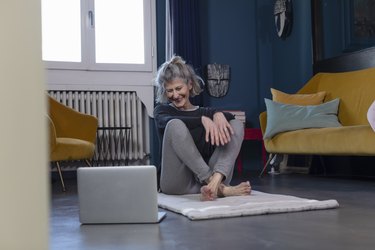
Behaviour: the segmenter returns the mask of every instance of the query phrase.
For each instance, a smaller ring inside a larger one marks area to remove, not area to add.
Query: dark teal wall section
[[[256,116],[259,110],[258,103],[259,96],[257,78],[256,21],[256,1],[242,0],[206,0],[201,2],[201,21],[202,53],[202,65],[206,65],[209,63],[230,64],[231,68],[231,81],[227,95],[222,98],[209,97],[206,93],[204,100],[205,105],[228,109],[238,109],[246,111],[250,125],[257,126],[257,120],[252,118]]]
[[[201,2],[202,64],[215,63],[230,64],[232,76],[230,88],[228,94],[222,98],[209,97],[206,93],[204,100],[207,105],[223,108],[246,110],[248,126],[259,127],[258,114],[265,109],[263,98],[270,97],[269,87],[273,87],[291,93],[296,92],[312,75],[311,19],[311,10],[310,1],[306,0],[293,2],[294,12],[294,21],[292,33],[287,39],[283,40],[277,37],[275,29],[273,11],[274,0],[260,0],[256,1],[242,0],[205,0]]]
[[[273,11],[274,0],[200,0],[200,7],[202,62],[203,67],[209,63],[216,63],[229,64],[231,68],[231,81],[228,94],[222,98],[213,98],[204,93],[204,105],[228,109],[240,109],[246,111],[247,125],[253,127],[259,127],[258,117],[260,112],[265,111],[264,98],[271,98],[270,87],[276,88],[285,92],[294,93],[307,82],[312,75],[311,9],[310,0],[293,0],[294,18],[292,34],[284,40],[278,38],[275,29]],[[157,16],[158,66],[165,60],[165,0],[157,0]],[[260,156],[260,148],[257,142],[245,142],[244,147],[245,152],[244,157],[245,167],[258,169],[261,167]],[[151,161],[158,165],[158,153],[157,144],[153,143]]]
[[[261,110],[265,110],[264,102],[264,98],[271,98],[270,89],[272,87],[288,93],[294,93],[306,83],[312,77],[312,52],[311,19],[311,10],[310,1],[305,0],[301,1],[293,1],[293,28],[290,36],[283,40],[278,37],[275,30],[274,18],[272,13],[274,1],[268,0],[258,1],[257,29],[258,73],[258,81],[260,94],[260,106]]]
[[[323,0],[321,4],[322,17],[323,21],[323,55],[323,59],[329,58],[341,55],[345,47],[345,36],[344,32],[345,28],[344,18],[344,7],[345,1],[341,1]]]

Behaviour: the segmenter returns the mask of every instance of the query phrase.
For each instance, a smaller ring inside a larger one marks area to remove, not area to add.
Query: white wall
[[[49,209],[48,202],[49,198],[47,150],[46,145],[47,136],[44,116],[46,109],[43,74],[41,59],[40,0],[0,0],[0,94],[0,197],[1,201],[0,210],[0,249],[48,249],[48,215]]]

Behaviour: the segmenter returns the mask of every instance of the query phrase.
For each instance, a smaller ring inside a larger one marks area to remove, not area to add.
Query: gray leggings
[[[187,127],[181,120],[175,119],[169,121],[165,129],[163,141],[161,165],[160,187],[162,192],[168,194],[186,194],[199,193],[202,185],[214,172],[219,172],[223,174],[225,178],[223,183],[229,186],[233,173],[234,165],[242,144],[244,133],[243,123],[238,120],[231,120],[230,123],[234,131],[230,142],[223,146],[217,146],[207,165],[197,148]]]

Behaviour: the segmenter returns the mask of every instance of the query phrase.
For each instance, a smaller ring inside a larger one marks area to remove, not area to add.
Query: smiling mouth
[[[171,101],[174,102],[178,103],[184,100],[185,97],[183,96],[181,96],[177,98],[172,98]]]
[[[177,107],[178,105],[179,107],[182,102],[180,101],[174,101],[172,103]]]

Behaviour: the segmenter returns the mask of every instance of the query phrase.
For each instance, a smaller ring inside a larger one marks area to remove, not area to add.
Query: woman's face
[[[189,98],[190,91],[192,87],[191,83],[187,84],[182,80],[183,79],[177,78],[170,82],[166,83],[165,87],[166,91],[166,95],[169,101],[177,108],[183,110],[190,109],[192,105],[191,104]]]

